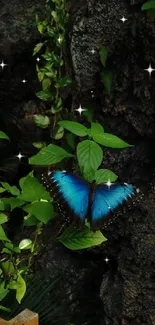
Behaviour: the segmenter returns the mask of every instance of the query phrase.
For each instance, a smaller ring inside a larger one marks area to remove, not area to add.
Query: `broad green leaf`
[[[97,184],[105,183],[109,181],[111,182],[115,182],[118,177],[116,174],[111,171],[107,169],[100,169],[95,172],[95,176],[94,179],[95,179]]]
[[[70,228],[64,231],[63,233],[57,240],[62,243],[68,248],[72,250],[76,250],[88,248],[94,246],[99,245],[103,242],[107,240],[100,231],[96,231],[96,232],[91,231],[89,227],[85,226],[80,230],[76,228]]]
[[[73,151],[75,148],[75,135],[73,133],[69,133],[67,134],[66,135],[66,139],[69,146]]]
[[[104,129],[101,124],[97,123],[93,123],[95,122],[91,123],[91,135],[94,141],[95,141],[95,139],[96,135],[104,133]]]
[[[126,142],[122,140],[118,137],[114,135],[108,133],[105,133],[101,134],[97,134],[94,139],[95,139],[96,142],[107,147],[116,148],[125,148],[133,146],[131,145]]]
[[[55,164],[63,160],[63,159],[73,157],[73,155],[69,153],[62,148],[53,144],[51,144],[46,147],[40,150],[38,154],[37,152],[37,155],[33,156],[29,159],[29,163],[33,165],[48,165]]]
[[[50,120],[48,116],[44,116],[40,114],[37,114],[33,116],[35,122],[37,126],[39,126],[41,128],[47,128],[50,123]]]
[[[93,120],[93,117],[94,113],[92,109],[92,108],[89,107],[87,108],[84,107],[85,111],[83,111],[83,115],[90,124]]]
[[[20,193],[19,189],[15,186],[11,186],[6,182],[0,182],[2,185],[6,190],[7,191],[11,193],[11,194],[16,196],[20,194]]]
[[[2,199],[0,199],[0,211],[3,211],[5,209],[5,205],[4,204],[2,201]]]
[[[37,54],[43,46],[45,44],[43,43],[38,43],[34,48],[33,52],[33,56]]]
[[[101,48],[99,54],[100,52],[100,59],[103,66],[105,67],[108,54],[108,48],[107,47],[103,47]]]
[[[8,216],[2,213],[0,213],[0,224],[6,223],[8,220]]]
[[[144,3],[141,8],[141,10],[145,10],[154,9],[155,7],[155,1],[149,1],[145,3]]]
[[[36,96],[42,100],[45,101],[51,101],[53,99],[53,95],[51,91],[45,90],[47,91],[41,91],[36,93]]]
[[[21,303],[21,301],[23,298],[25,294],[26,290],[26,283],[24,279],[23,279],[21,275],[19,275],[17,279],[17,283],[16,294],[16,298],[19,304]]]
[[[50,195],[39,182],[35,177],[27,176],[20,184],[22,191],[22,195],[21,193],[20,199],[30,202],[37,201],[41,199],[50,200],[51,200],[51,196]]]
[[[56,99],[52,104],[51,108],[51,112],[54,114],[60,112],[62,109],[62,100],[60,97]]]
[[[2,226],[0,224],[0,240],[4,241],[2,240],[6,241],[10,241],[7,237],[4,231]]]
[[[24,221],[25,219],[24,224],[26,226],[36,226],[39,222],[39,221],[35,216],[28,214],[28,215],[24,217]]]
[[[53,210],[53,205],[49,202],[45,202],[39,201],[41,202],[35,202],[31,204],[24,206],[23,210],[31,214],[37,218],[39,220],[45,224],[50,220],[54,218],[55,217],[54,208]]]
[[[101,73],[101,80],[103,83],[107,93],[110,94],[112,85],[112,72],[104,69]]]
[[[51,85],[51,79],[47,78],[45,78],[44,80],[43,78],[42,85],[43,91],[46,91]]]
[[[26,249],[30,249],[32,244],[32,240],[30,239],[24,239],[19,243],[19,247],[21,250]]]
[[[64,120],[65,121],[62,121],[58,122],[58,125],[69,131],[74,134],[78,136],[86,136],[87,134],[87,128],[83,125],[77,122]]]
[[[84,165],[83,170],[83,174],[84,178],[88,180],[90,182],[92,182],[93,181],[95,176],[95,172],[93,168],[92,170],[88,165]]]
[[[15,269],[13,263],[9,260],[6,261],[1,263],[1,267],[3,271],[4,272],[2,273],[9,274],[7,273],[14,274]]]
[[[0,131],[0,139],[4,139],[11,140],[9,138],[4,132]]]
[[[67,130],[74,134],[78,136],[86,136],[87,134],[87,128],[83,125],[77,122],[64,120],[65,121],[62,121],[58,122],[58,124]]]
[[[86,140],[79,143],[78,142],[77,149],[77,156],[79,165],[82,172],[85,167],[86,166],[87,166],[92,170],[97,170],[101,163],[103,159],[103,152],[99,145],[94,142],[95,141]]]
[[[12,197],[8,198],[3,198],[1,199],[7,209],[8,206],[10,210],[11,208],[11,211],[17,207],[19,207],[23,205],[24,205],[25,202],[19,198]]]

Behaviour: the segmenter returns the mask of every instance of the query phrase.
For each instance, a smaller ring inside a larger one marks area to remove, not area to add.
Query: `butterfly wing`
[[[89,201],[90,187],[88,182],[70,173],[63,171],[53,171],[49,176],[42,174],[41,181],[43,184],[50,192],[53,197],[59,211],[64,215],[65,219],[67,219],[67,211],[69,216],[69,219],[71,219],[71,213],[75,221],[76,218],[80,224],[84,223],[85,218],[87,213]]]
[[[117,184],[113,183],[109,186],[106,184],[98,185],[95,189],[93,193],[93,196],[91,206],[91,218],[90,216],[92,227],[97,228],[101,223],[107,223],[107,224],[111,223],[111,219],[108,217],[108,220],[106,217],[111,213],[113,217],[113,211],[126,200],[134,194],[134,187],[131,185],[126,183],[122,184]]]

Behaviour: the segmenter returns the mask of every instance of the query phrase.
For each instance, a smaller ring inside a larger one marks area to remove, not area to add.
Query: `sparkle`
[[[48,176],[52,175],[51,174],[51,171],[48,171]],[[53,180],[53,177],[52,178]]]
[[[41,59],[38,57],[36,60],[39,62]]]
[[[112,184],[109,179],[107,183],[106,183],[109,188],[110,188],[110,187]]]
[[[28,82],[24,79],[21,81],[24,83]]]
[[[94,47],[90,52],[93,54],[95,54],[96,50],[95,52]]]
[[[19,151],[19,154],[15,156],[20,160],[24,157],[26,156],[22,155]]]
[[[61,43],[62,39],[59,35],[58,42]]]
[[[147,69],[143,69],[148,72],[150,77],[151,77],[152,72],[155,71],[155,69],[152,69],[152,67],[150,63],[149,66]]]
[[[109,258],[107,257],[103,260],[107,263],[109,262]]]
[[[8,64],[6,64],[2,61],[0,65],[3,71],[3,68]]]
[[[140,189],[138,187],[136,190],[137,193],[140,193]]]
[[[124,23],[124,22],[128,20],[123,16],[120,20]]]
[[[74,109],[79,112],[80,116],[82,115],[80,114],[84,111],[86,111],[86,109],[84,109],[81,107],[81,103],[80,106],[78,109]]]

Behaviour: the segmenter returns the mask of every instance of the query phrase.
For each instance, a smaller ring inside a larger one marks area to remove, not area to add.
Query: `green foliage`
[[[69,228],[63,232],[63,234],[56,240],[62,243],[68,248],[72,250],[76,250],[88,248],[94,246],[99,245],[103,242],[107,240],[100,231],[92,232],[89,227],[85,226],[84,226],[82,230],[80,230],[76,228]]]
[[[50,123],[49,117],[47,116],[38,115],[34,115],[34,120],[37,126],[39,126],[41,128],[47,128]]]
[[[0,139],[4,139],[11,140],[9,138],[4,132],[0,131]]]
[[[58,146],[51,144],[46,147],[40,150],[38,154],[34,156],[29,159],[29,163],[33,165],[46,165],[55,164],[61,161],[66,158],[72,157],[73,155],[69,153],[62,148],[61,148]]]
[[[71,79],[61,74],[64,63],[62,56],[62,52],[65,40],[65,35],[68,19],[68,13],[66,9],[66,0],[60,0],[59,1],[53,0],[46,0],[46,17],[44,20],[40,20],[39,16],[36,14],[36,25],[39,32],[42,36],[42,40],[35,47],[33,51],[33,55],[37,55],[40,53],[42,59],[40,64],[36,66],[39,81],[40,81],[42,86],[42,90],[36,93],[37,97],[44,101],[51,102],[51,110],[53,114],[57,114],[61,112],[62,108],[62,100],[60,94],[60,89],[68,86],[72,81]],[[46,123],[45,127],[49,126]],[[38,124],[36,120],[37,126]]]
[[[147,11],[147,16],[150,21],[154,21],[155,17],[155,0],[151,0],[153,1],[148,1],[143,4],[141,8],[142,11],[145,10]]]
[[[10,197],[4,198],[3,196],[0,200],[2,204],[3,203],[0,207],[1,212],[0,215],[0,240],[1,246],[0,255],[4,254],[5,257],[4,260],[0,261],[0,272],[1,276],[0,281],[0,300],[3,300],[10,291],[11,290],[15,290],[18,303],[21,303],[26,291],[26,281],[27,275],[30,270],[33,255],[37,253],[37,246],[36,244],[38,235],[41,233],[43,223],[46,224],[47,222],[55,217],[54,210],[51,202],[52,200],[49,194],[42,186],[35,177],[31,173],[20,180],[19,184],[20,186],[20,190],[15,186],[11,186],[5,182],[1,182],[2,188],[4,189],[4,193],[6,191],[10,193]],[[17,206],[21,208],[26,215],[24,219],[28,222],[29,219],[35,218],[35,225],[36,227],[35,232],[34,241],[28,238],[23,238],[15,247],[13,244],[8,238],[5,231],[8,220],[7,214],[9,210],[11,211]],[[31,253],[27,255],[26,260],[21,257],[20,259],[21,251],[26,249]]]
[[[101,75],[101,81],[103,82],[105,89],[108,94],[109,95],[110,95],[112,84],[112,72],[106,69],[106,63],[108,55],[108,48],[106,47],[102,47],[100,50],[99,55],[100,53],[100,60],[103,67],[102,66]]]

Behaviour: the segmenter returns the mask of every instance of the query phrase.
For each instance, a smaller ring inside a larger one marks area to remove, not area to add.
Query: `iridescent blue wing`
[[[59,211],[64,217],[67,221],[71,221],[73,216],[73,222],[76,220],[79,224],[83,224],[85,220],[87,213],[89,201],[90,187],[88,182],[83,179],[65,171],[55,171],[48,175],[42,174],[41,179],[42,184],[46,187],[53,197],[55,202],[57,206],[56,207]]]
[[[92,201],[91,206],[91,211],[90,220],[93,228],[97,228],[102,224],[107,224],[111,223],[114,215],[113,213],[116,208],[120,205],[126,200],[134,194],[135,190],[133,186],[129,184],[125,183],[123,184],[111,183],[110,186],[107,182],[107,184],[97,185],[93,193]],[[110,213],[111,217],[109,218]]]

